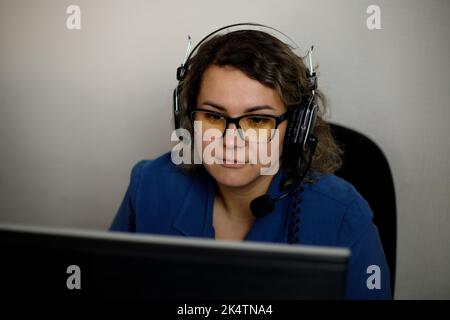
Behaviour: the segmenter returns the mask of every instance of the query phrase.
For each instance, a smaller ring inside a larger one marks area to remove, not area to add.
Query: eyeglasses
[[[256,141],[258,142],[265,141],[267,142],[271,140],[275,134],[275,129],[277,129],[280,123],[281,123],[288,118],[288,111],[279,116],[253,114],[232,118],[233,117],[228,117],[221,113],[202,109],[195,109],[190,112],[192,124],[195,121],[201,121],[203,130],[212,129],[216,129],[222,132],[222,138],[225,134],[226,130],[231,123],[235,124],[241,139],[252,142]]]

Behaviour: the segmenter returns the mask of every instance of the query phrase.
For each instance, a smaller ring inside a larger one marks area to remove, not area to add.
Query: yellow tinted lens
[[[248,117],[242,118],[240,122],[240,126],[244,132],[244,134],[246,137],[245,139],[250,141],[255,140],[261,141],[262,140],[269,141],[271,137],[271,133],[272,133],[271,129],[275,129],[276,121],[274,118],[262,116],[250,116]]]
[[[219,130],[224,132],[226,121],[222,116],[212,113],[203,111],[195,111],[194,114],[194,121],[200,121],[202,122],[203,130],[214,128]]]

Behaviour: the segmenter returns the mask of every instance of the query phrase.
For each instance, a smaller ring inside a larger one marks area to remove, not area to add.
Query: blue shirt
[[[388,268],[376,226],[372,222],[372,213],[368,204],[350,183],[332,174],[322,174],[314,184],[304,183],[304,190],[301,194],[301,212],[298,238],[299,244],[324,246],[345,247],[351,249],[351,255],[347,277],[346,299],[391,299],[391,294]],[[182,172],[180,168],[172,163],[170,152],[152,160],[142,160],[133,167],[129,186],[122,203],[109,230],[143,233],[195,237],[216,238],[212,220],[213,205],[216,188],[215,180],[204,170],[194,175],[188,175]],[[264,242],[288,243],[288,216],[292,198],[290,194],[277,202],[274,211],[266,216],[256,219],[245,240]],[[280,196],[279,183],[284,170],[280,169],[273,178],[267,193],[272,197]],[[380,288],[369,289],[367,283],[373,272],[368,266],[379,266]]]

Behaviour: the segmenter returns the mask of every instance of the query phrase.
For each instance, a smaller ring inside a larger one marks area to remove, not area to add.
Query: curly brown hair
[[[250,78],[258,81],[262,84],[276,90],[288,110],[299,107],[299,104],[311,94],[310,82],[307,75],[309,71],[305,65],[302,58],[295,54],[292,47],[266,32],[255,30],[240,30],[220,35],[216,35],[202,44],[189,62],[187,76],[179,83],[179,102],[181,106],[181,127],[190,131],[192,137],[193,129],[189,117],[190,109],[195,108],[203,74],[208,67],[212,65],[233,67],[241,71]],[[342,164],[342,152],[331,133],[329,124],[323,119],[326,113],[326,100],[321,90],[316,90],[317,101],[319,108],[317,119],[312,133],[318,138],[318,143],[310,166],[309,173],[332,173],[339,169]],[[296,162],[282,157],[281,166],[288,172],[296,171]],[[199,165],[182,164],[184,171],[190,173],[194,171]],[[305,181],[314,182],[313,175],[308,174]]]

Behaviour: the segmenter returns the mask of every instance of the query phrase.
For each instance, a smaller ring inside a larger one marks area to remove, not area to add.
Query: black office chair
[[[396,255],[397,223],[395,193],[392,174],[387,160],[381,149],[370,139],[364,135],[351,129],[335,124],[330,124],[332,132],[337,142],[344,151],[344,159],[343,166],[335,174],[341,177],[352,184],[367,201],[372,209],[374,216],[373,220],[378,229],[383,246],[390,271],[391,289],[394,295],[396,263]]]

